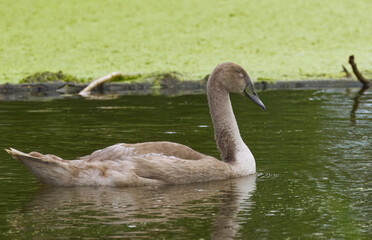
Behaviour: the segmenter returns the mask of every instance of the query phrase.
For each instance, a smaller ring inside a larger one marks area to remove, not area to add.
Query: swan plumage
[[[233,63],[222,63],[213,70],[208,80],[207,93],[211,116],[214,127],[216,143],[221,155],[222,161],[198,152],[184,145],[170,142],[149,142],[133,144],[119,143],[94,152],[89,155],[81,157],[75,160],[65,160],[57,156],[49,154],[45,155],[37,152],[25,153],[12,148],[5,150],[11,155],[26,165],[39,181],[45,184],[59,186],[130,186],[176,184],[183,184],[195,182],[202,182],[240,177],[255,173],[256,169],[254,157],[241,138],[237,124],[230,104],[229,92],[244,94],[263,109],[266,109],[258,97],[249,76],[242,67]]]

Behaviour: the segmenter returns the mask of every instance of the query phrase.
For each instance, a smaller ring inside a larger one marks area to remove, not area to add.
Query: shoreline
[[[161,81],[158,83],[152,82],[117,82],[105,83],[95,88],[92,92],[92,98],[116,97],[130,95],[159,95],[172,96],[198,94],[204,94],[206,85],[206,80],[195,80],[193,81]],[[59,99],[71,96],[78,96],[79,91],[86,87],[87,83],[52,82],[54,83],[39,83],[17,84],[0,84],[0,100],[6,101],[19,100],[44,99]],[[301,80],[268,82],[264,81],[255,82],[255,86],[258,91],[275,90],[299,90],[347,88],[360,88],[363,86],[359,81],[350,79],[325,79],[321,80]]]

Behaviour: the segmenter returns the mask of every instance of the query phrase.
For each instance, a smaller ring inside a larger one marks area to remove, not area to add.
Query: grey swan
[[[234,63],[227,62],[217,65],[209,76],[206,90],[210,112],[214,128],[215,140],[221,156],[221,160],[198,152],[184,145],[170,142],[148,142],[132,144],[120,143],[95,151],[90,155],[81,157],[76,160],[65,160],[57,156],[49,154],[45,155],[35,152],[27,154],[12,148],[5,150],[15,158],[24,163],[40,182],[48,185],[61,186],[135,186],[173,184],[184,184],[196,182],[203,182],[240,177],[256,173],[256,167],[255,160],[251,152],[241,138],[238,127],[231,105],[229,92],[243,94],[264,110],[265,106],[258,97],[253,84],[247,72],[240,66]]]

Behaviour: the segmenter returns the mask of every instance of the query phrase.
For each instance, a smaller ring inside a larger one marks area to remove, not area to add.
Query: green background
[[[176,1],[162,0],[155,1],[151,0],[133,1],[109,0],[96,1],[86,0],[77,1],[37,0],[22,0],[12,1],[0,0],[0,82],[17,82],[28,75],[41,71],[61,71],[82,78],[95,78],[117,70],[126,73],[147,73],[176,71],[182,73],[184,79],[200,79],[210,72],[219,62],[232,61],[243,66],[257,80],[286,80],[337,78],[343,77],[341,65],[347,64],[349,54],[355,54],[360,69],[368,75],[372,75],[372,23],[371,19],[372,1],[368,0],[351,1],[347,0],[280,0],[247,1],[243,0],[180,0]]]

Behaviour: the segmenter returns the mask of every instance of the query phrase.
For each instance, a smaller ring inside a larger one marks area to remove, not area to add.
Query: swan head
[[[221,83],[224,88],[229,92],[236,93],[244,95],[264,110],[265,110],[265,106],[260,99],[256,92],[254,85],[249,76],[247,72],[240,66],[234,63],[228,62],[221,64],[217,66],[211,74],[210,80],[213,78]]]

